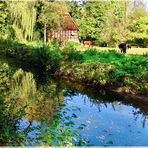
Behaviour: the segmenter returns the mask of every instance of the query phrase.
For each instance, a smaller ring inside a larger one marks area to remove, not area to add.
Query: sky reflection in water
[[[129,145],[127,146],[136,145],[134,146],[148,145],[148,120],[146,120],[146,116],[145,116],[139,111],[140,110],[135,108],[131,105],[125,105],[121,102],[101,103],[102,104],[92,103],[90,100],[88,96],[79,94],[78,95],[65,98],[69,101],[67,101],[67,106],[68,108],[72,106],[80,106],[78,107],[82,110],[81,111],[76,113],[79,118],[74,122],[77,124],[83,123],[87,125],[87,126],[81,133],[83,136],[90,140],[90,144],[91,143],[95,145],[105,145],[108,143],[113,143],[112,145],[124,146]]]

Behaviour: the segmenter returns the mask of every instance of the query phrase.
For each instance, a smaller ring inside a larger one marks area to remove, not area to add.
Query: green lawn
[[[136,48],[134,47],[130,49],[127,49],[127,54],[135,54],[139,55],[148,54],[148,48]],[[94,47],[92,48],[96,48],[96,49],[101,51],[108,50],[113,50],[113,49],[119,52],[120,52],[120,49],[115,47],[116,48],[110,47]],[[81,46],[80,45],[79,50],[85,51],[83,50],[87,50],[90,48],[82,46]]]

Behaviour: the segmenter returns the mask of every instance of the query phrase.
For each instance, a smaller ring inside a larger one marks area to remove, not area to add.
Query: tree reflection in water
[[[101,107],[103,106],[107,108],[109,104],[110,105],[111,104],[113,110],[116,111],[120,106],[120,110],[124,109],[123,105],[132,106],[135,108],[132,112],[135,121],[139,119],[140,119],[143,129],[147,124],[148,126],[148,109],[147,105],[143,102],[131,98],[126,96],[125,98],[123,97],[121,97],[115,94],[109,93],[103,90],[99,90],[81,85],[80,84],[72,83],[67,81],[61,82],[63,80],[59,81],[58,80],[58,84],[60,83],[64,85],[60,86],[65,90],[65,94],[70,97],[77,96],[81,94],[82,100],[84,100],[84,104],[86,104],[88,100],[90,102],[91,106],[96,105],[97,105],[98,111],[101,112]]]

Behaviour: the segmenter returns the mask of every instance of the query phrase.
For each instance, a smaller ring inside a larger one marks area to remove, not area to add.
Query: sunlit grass
[[[127,54],[132,54],[136,55],[135,54],[139,55],[148,54],[148,48],[138,48],[132,47],[131,49],[127,49]],[[84,51],[89,49],[92,48],[91,46],[90,48],[87,46],[82,45],[84,44],[72,42],[67,42],[73,45],[74,47],[75,48],[79,50],[80,51]],[[43,46],[43,42],[41,40],[40,42],[32,41],[31,42],[23,41],[24,42],[20,42],[28,46],[33,47],[38,47]],[[120,49],[117,47],[100,47],[94,46],[92,47],[100,51],[103,51],[114,50],[120,53]],[[50,44],[50,42],[47,43]]]
[[[136,48],[134,47],[130,49],[127,49],[127,54],[135,54],[139,55],[148,54],[148,48]],[[112,50],[117,50],[115,51],[120,52],[120,49],[116,47],[115,48],[113,47],[95,47],[97,46],[93,47],[93,48],[97,48],[96,49],[101,51]],[[84,47],[80,46],[78,49],[81,51],[84,51],[89,49],[89,47],[82,46]]]

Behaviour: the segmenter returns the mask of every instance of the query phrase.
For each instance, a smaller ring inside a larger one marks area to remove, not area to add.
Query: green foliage
[[[21,141],[23,140],[23,136],[16,131],[19,129],[17,124],[24,114],[24,107],[23,107],[19,110],[18,110],[15,112],[14,113],[15,99],[12,98],[11,97],[9,102],[6,102],[6,100],[3,95],[2,97],[0,94],[0,97],[0,127],[1,127],[0,130],[0,145],[9,146],[7,145],[16,146],[20,145]]]
[[[32,59],[33,58],[34,63],[38,65],[39,67],[40,65],[40,68],[46,71],[55,72],[59,69],[60,65],[61,58],[61,54],[59,50],[60,49],[55,49],[55,47],[51,46],[42,46],[44,47],[37,48],[36,47],[33,51]]]
[[[8,90],[10,86],[10,72],[8,64],[4,63],[0,61],[0,92],[3,92],[4,94],[4,91]]]
[[[53,74],[60,72],[64,75],[74,77],[74,78],[82,81],[83,80],[90,83],[94,82],[102,85],[111,85],[124,86],[128,86],[137,91],[141,93],[146,93],[147,89],[147,69],[148,65],[147,56],[126,56],[115,51],[116,50],[102,51],[98,51],[94,49],[87,50],[83,52],[78,51],[72,43],[69,43],[61,50],[58,43],[50,43],[46,46],[41,45],[41,47],[37,47],[25,46],[26,45],[15,42],[13,44],[12,40],[10,43],[4,40],[1,40],[0,48],[3,52],[16,58],[20,60],[26,61],[27,63],[31,63],[39,68],[43,71],[47,71]]]
[[[77,5],[77,3],[73,2],[70,6],[70,10],[72,15],[75,19],[79,27],[79,35],[80,39],[85,40],[91,40],[95,45],[104,46],[109,46],[114,47],[120,42],[125,42],[127,41],[140,46],[143,47],[147,46],[147,32],[147,19],[148,14],[144,9],[144,5],[143,1],[139,0],[137,5],[135,5],[135,2],[127,1],[117,1],[113,0],[103,1],[103,2],[99,0],[100,1],[88,1],[83,5]],[[139,30],[143,30],[143,32],[139,32]],[[138,24],[138,28],[136,27]],[[134,29],[135,31],[132,30]]]
[[[79,31],[79,37],[83,40],[91,40],[95,45],[106,46],[114,46],[120,41],[124,39],[125,40],[127,34],[127,30],[128,22],[125,22],[125,14],[127,10],[126,10],[129,4],[129,2],[119,1],[117,2],[113,0],[112,1],[108,0],[110,1],[88,1],[85,5],[81,5],[79,6],[75,4],[71,5],[71,13],[74,18],[75,18],[80,30]]]
[[[28,60],[29,59],[31,54],[32,54],[32,49],[24,44],[17,42],[18,41],[13,42],[12,40],[8,40],[0,39],[0,51],[8,56],[15,57],[18,59],[24,60]]]
[[[12,84],[11,95],[15,97],[22,98],[26,99],[29,98],[31,99],[36,97],[36,83],[33,77],[33,74],[29,72],[27,73],[25,72],[21,69],[17,70],[14,74],[12,79],[13,83]]]
[[[62,53],[64,60],[65,61],[74,63],[72,62],[78,62],[82,59],[82,55],[81,52],[76,49],[74,43],[70,42],[69,41],[63,49],[62,48]]]
[[[51,44],[50,44],[46,46],[45,47],[42,43],[41,45],[37,47],[37,46],[32,47],[32,45],[27,46],[24,44],[18,42],[14,42],[10,40],[0,40],[1,44],[0,45],[0,51],[4,53],[8,56],[11,56],[16,58],[22,61],[26,61],[27,63],[31,63],[35,65],[41,69],[41,70],[45,71],[49,71],[54,72],[59,69],[61,57],[61,53],[59,47],[59,45]]]
[[[7,3],[4,1],[0,1],[0,30],[1,36],[5,34],[8,26],[8,12]]]
[[[148,17],[146,16],[142,17],[141,17],[137,20],[135,20],[131,26],[130,31],[131,29],[131,32],[128,37],[129,42],[131,42],[133,44],[137,45],[141,47],[147,47],[148,45]]]
[[[89,83],[102,85],[109,84],[109,83],[112,84],[112,76],[115,71],[114,67],[110,65],[106,64],[105,64],[98,62],[92,63],[93,62],[89,63],[86,63],[71,65],[67,67],[63,65],[60,70],[62,71],[60,72],[67,76],[73,77],[74,79],[78,80],[82,81],[81,80],[87,83],[87,82]]]
[[[79,31],[79,35],[82,40],[90,40],[94,42],[95,41],[99,41],[101,30],[104,23],[105,18],[104,16],[105,12],[106,2],[100,2],[94,1],[92,2],[93,1],[89,2],[88,3],[83,10],[85,11],[82,11],[83,13],[82,17],[81,17],[77,20],[78,24],[78,26],[81,26]],[[79,16],[81,14],[80,12]]]
[[[52,30],[56,29],[62,26],[63,18],[62,13],[66,11],[65,8],[66,10],[66,6],[62,4],[64,3],[60,2],[47,2],[45,1],[40,3],[41,11],[39,15],[38,21],[42,24],[44,25],[42,26],[46,25],[50,30]]]
[[[22,1],[24,2],[18,1],[9,1],[8,7],[11,15],[12,26],[15,31],[15,35],[18,40],[25,39],[32,40],[33,34],[34,26],[36,22],[36,10],[35,6],[36,2],[34,1]]]
[[[62,75],[66,75],[67,77],[71,77],[75,79],[77,82],[77,80],[91,84],[110,85],[124,86],[129,87],[137,92],[147,94],[147,83],[148,85],[147,79],[148,75],[147,71],[148,63],[147,57],[141,56],[126,56],[116,52],[115,50],[105,51],[98,51],[95,49],[91,49],[85,51],[81,53],[82,57],[78,61],[73,63],[69,63],[61,65],[60,71]]]
[[[147,88],[148,81],[147,83],[148,72],[147,74],[148,68],[147,70],[148,64],[148,62],[147,57],[139,56],[125,56],[121,54],[114,51],[110,51],[100,52],[93,49],[94,50],[88,50],[84,52],[82,62],[84,63],[89,62],[87,63],[96,62],[106,63],[114,66],[116,70],[113,76],[114,77],[114,81],[116,81],[117,85],[119,81],[121,83],[120,85],[130,86],[132,88],[139,91],[140,92],[146,93],[148,86]],[[112,79],[113,81],[113,78]]]
[[[32,137],[34,138],[28,136],[28,139],[26,139],[27,143],[28,141],[31,146],[33,144],[30,142],[34,141],[33,145],[42,146],[44,145],[49,146],[67,146],[82,145],[86,145],[87,143],[87,141],[86,140],[81,138],[81,136],[78,132],[83,129],[84,129],[86,125],[84,124],[82,124],[75,129],[72,128],[75,126],[74,119],[78,117],[74,114],[70,115],[67,115],[67,113],[66,109],[63,109],[62,111],[55,113],[54,114],[51,121],[48,124],[47,121],[43,118],[42,117],[40,123],[38,126],[34,127],[30,127],[30,132],[37,132],[36,137]],[[58,109],[62,109],[65,104],[61,104]],[[77,110],[73,107],[71,109],[67,109],[69,110],[73,109]]]
[[[120,1],[116,2],[115,0],[101,1],[82,1],[83,4],[79,5],[76,1],[67,2],[61,1],[54,1],[50,2],[46,1],[28,1],[22,2],[18,0],[16,1],[0,1],[0,26],[1,34],[4,38],[8,38],[20,40],[32,40],[39,41],[44,35],[44,41],[47,41],[46,37],[47,33],[46,30],[59,30],[65,26],[63,15],[69,11],[72,16],[75,20],[79,28],[79,38],[82,40],[91,40],[95,45],[104,46],[110,46],[114,47],[120,42],[126,41],[130,42],[135,45],[143,47],[147,47],[147,25],[148,13],[144,8],[144,4],[142,0],[133,3],[130,1]]]

